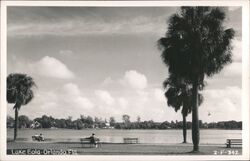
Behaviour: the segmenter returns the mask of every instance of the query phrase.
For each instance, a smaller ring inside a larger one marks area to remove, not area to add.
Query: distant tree
[[[14,73],[16,74],[9,74],[7,78],[7,99],[8,103],[14,104],[13,110],[14,108],[15,112],[15,116],[14,133],[14,141],[15,141],[17,137],[18,119],[18,112],[21,108],[22,105],[26,105],[27,104],[33,99],[34,95],[32,88],[35,86],[36,86],[34,81],[33,78],[24,74]]]
[[[22,115],[18,117],[19,126],[17,127],[22,128],[29,128],[32,122],[27,116],[23,115]]]
[[[163,50],[161,55],[164,63],[168,66],[169,73],[173,73],[189,81],[192,86],[192,95],[193,99],[192,112],[192,130],[193,152],[199,152],[199,128],[198,105],[198,95],[199,85],[203,83],[205,76],[210,77],[222,70],[225,65],[232,62],[232,58],[231,49],[232,49],[231,42],[234,36],[234,29],[225,29],[223,23],[226,17],[225,13],[222,8],[218,7],[181,7],[180,12],[172,15],[169,20],[167,32],[164,37],[159,40],[160,46]]]
[[[161,129],[169,129],[171,126],[169,122],[167,121],[163,122],[162,122],[159,127]]]
[[[65,121],[67,128],[71,128],[69,129],[73,128],[72,116],[68,116],[68,117]]]
[[[94,117],[94,122],[96,123],[100,123],[101,121],[101,119],[97,117]]]
[[[109,121],[110,125],[110,126],[114,126],[116,122],[114,117],[110,117]]]
[[[130,121],[130,116],[126,114],[125,113],[122,117],[123,122],[125,123],[129,123]]]
[[[54,119],[51,119],[53,118],[46,115],[44,115],[40,118],[36,118],[35,121],[39,122],[41,124],[42,128],[51,128],[52,127],[54,123]]]
[[[137,116],[137,122],[140,123],[141,121],[141,120],[140,116]]]
[[[7,128],[13,128],[14,124],[14,118],[10,116],[7,116]]]
[[[85,123],[87,128],[91,128],[93,125],[94,121],[92,117],[91,116],[87,116]]]
[[[87,118],[83,115],[80,115],[80,120],[84,123],[86,119]]]
[[[57,117],[54,121],[55,123],[55,127],[60,128],[66,128],[65,119],[57,119]]]
[[[79,130],[84,128],[84,126],[81,120],[82,119],[76,119],[78,120],[74,120],[73,123],[74,129],[78,129]]]
[[[130,116],[126,114],[125,113],[122,117],[122,119],[124,123],[126,128],[128,128],[130,123]]]

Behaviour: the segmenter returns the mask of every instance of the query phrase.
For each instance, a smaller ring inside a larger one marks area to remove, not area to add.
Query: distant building
[[[115,127],[111,126],[110,127],[110,122],[105,122],[105,127],[103,128],[108,129],[113,129]]]
[[[106,127],[110,127],[110,123],[108,122],[106,122],[105,125]]]

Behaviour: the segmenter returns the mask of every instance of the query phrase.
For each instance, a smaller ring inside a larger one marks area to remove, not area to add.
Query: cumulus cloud
[[[79,96],[80,97],[75,98],[74,102],[77,108],[78,107],[80,107],[83,111],[84,109],[87,110],[92,109],[94,106],[94,104],[87,98]],[[93,110],[92,112],[94,112]]]
[[[74,73],[68,69],[68,67],[63,63],[57,59],[53,57],[47,56],[46,56],[37,62],[31,64],[30,67],[32,71],[33,72],[42,76],[57,78],[62,79],[71,79],[75,77]]]
[[[142,120],[147,120],[152,119],[156,121],[168,120],[180,118],[172,109],[167,107],[166,101],[164,97],[164,92],[159,88],[151,88],[148,84],[146,76],[142,73],[135,70],[129,70],[124,73],[123,77],[115,79],[108,77],[104,80],[102,84],[109,85],[107,87],[116,87],[114,88],[124,92],[119,92],[119,96],[114,98],[116,102],[111,106],[100,105],[100,109],[105,109],[105,111],[109,111],[108,114],[112,114],[118,117],[125,113],[131,116],[131,120],[136,120],[137,116],[141,116]]]
[[[234,11],[241,8],[242,7],[236,6],[231,6],[229,7],[228,7],[230,11]]]
[[[225,78],[241,78],[242,72],[242,41],[237,39],[234,39],[232,42],[233,47],[232,54],[232,63],[225,66],[221,73],[221,75]]]
[[[228,87],[220,89],[207,89],[202,92],[202,95],[203,93],[205,99],[203,103],[200,108],[201,112],[201,117],[205,120],[209,121],[209,119],[212,119],[213,121],[224,120],[233,120],[231,119],[241,120],[241,90],[239,87],[235,86],[228,86]],[[208,110],[212,115],[210,116],[211,118],[208,118],[207,114]]]
[[[154,95],[155,99],[161,102],[165,102],[166,100],[165,96],[164,95],[164,91],[162,89],[158,88],[154,89]]]
[[[111,77],[107,77],[107,79],[106,77],[102,83],[103,86],[109,85],[115,83],[115,82]]]
[[[237,39],[233,39],[232,44],[233,48],[232,52],[233,56],[233,61],[236,62],[242,62],[242,41]]]
[[[82,93],[77,85],[73,83],[67,83],[58,91],[59,93],[58,95],[60,96],[62,100],[61,101],[68,105],[72,106],[73,108],[90,109],[94,107],[94,104],[87,98],[82,95]]]
[[[76,84],[70,83],[68,83],[64,85],[61,90],[62,90],[62,93],[67,93],[65,94],[69,95],[73,97],[78,96],[81,94],[80,90]]]
[[[224,69],[222,71],[222,76],[232,78],[236,78],[234,77],[239,78],[241,78],[242,72],[242,63],[240,62],[235,62],[231,64],[224,67]]]
[[[131,87],[135,89],[141,90],[146,88],[147,86],[147,80],[146,76],[134,70],[129,70],[131,71],[126,71],[124,76],[124,80],[123,78],[122,83],[123,83],[130,86]]]
[[[112,97],[108,91],[100,90],[96,90],[95,93],[98,98],[103,102],[108,105],[113,105],[115,101],[113,97]]]
[[[123,109],[127,108],[128,106],[128,102],[126,98],[122,97],[121,97],[117,99],[118,105]]]
[[[33,101],[29,104],[28,103],[27,108],[23,108],[22,112],[25,114],[27,112],[29,117],[40,117],[45,114],[60,118],[65,118],[69,116],[73,116],[74,118],[79,117],[80,113],[89,114],[93,114],[93,109],[95,105],[88,97],[83,95],[83,94],[77,85],[73,83],[68,83],[63,85],[60,89],[54,89],[45,91],[41,90],[38,90]]]

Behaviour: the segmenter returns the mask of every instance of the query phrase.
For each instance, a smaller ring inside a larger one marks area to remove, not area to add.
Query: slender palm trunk
[[[186,122],[186,116],[183,114],[182,113],[183,119],[183,143],[187,143],[186,140],[187,129]]]
[[[17,136],[18,120],[18,109],[19,108],[15,107],[15,119],[14,132],[14,142],[16,140]]]
[[[192,90],[193,98],[192,115],[192,134],[193,148],[193,152],[198,152],[199,150],[199,126],[198,109],[198,82],[196,79],[193,83],[193,92]]]

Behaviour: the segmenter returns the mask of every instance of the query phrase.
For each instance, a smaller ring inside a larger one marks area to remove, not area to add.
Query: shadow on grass
[[[17,138],[16,140],[12,139],[9,139],[8,137],[7,142],[7,143],[12,142],[16,142],[21,141],[24,142],[29,140],[26,138]]]
[[[86,147],[82,147],[78,146],[80,147],[70,147],[68,148],[81,149],[97,149],[101,147],[96,148],[94,147],[90,147],[84,146]]]
[[[217,147],[219,148],[227,150],[237,149],[241,149],[243,148],[239,146],[235,146],[230,148],[224,147]]]
[[[183,154],[192,155],[205,155],[207,153],[200,151],[190,151]]]

